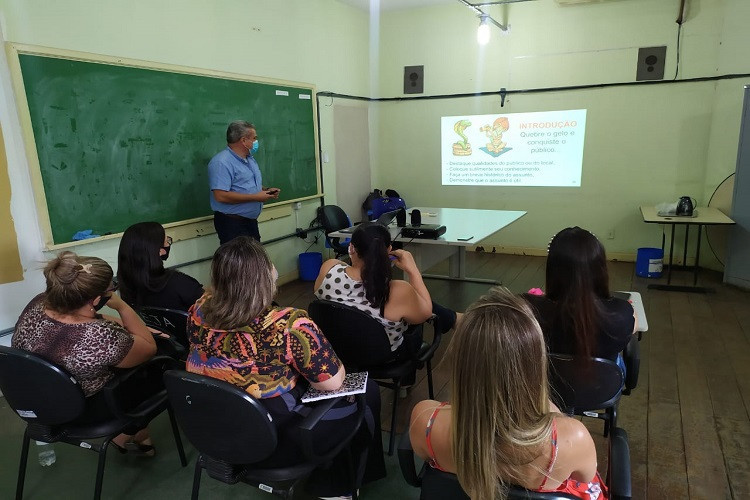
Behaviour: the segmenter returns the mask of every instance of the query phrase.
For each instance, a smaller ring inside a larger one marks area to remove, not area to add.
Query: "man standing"
[[[214,224],[221,245],[240,235],[248,235],[260,241],[260,237],[257,219],[260,214],[264,202],[278,198],[281,189],[263,187],[259,167],[253,156],[258,149],[258,138],[255,126],[246,121],[235,121],[229,124],[227,131],[227,148],[215,155],[208,164],[208,171],[211,194],[210,204],[214,214]]]

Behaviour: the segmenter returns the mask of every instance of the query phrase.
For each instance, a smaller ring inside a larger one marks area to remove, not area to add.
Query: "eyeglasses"
[[[117,291],[119,287],[119,284],[116,278],[114,278],[110,287],[105,290],[105,293],[108,293]]]
[[[167,240],[167,245],[162,247],[161,248],[165,250],[168,250],[166,249],[172,246],[173,241],[172,237],[168,236],[167,235],[166,242]]]

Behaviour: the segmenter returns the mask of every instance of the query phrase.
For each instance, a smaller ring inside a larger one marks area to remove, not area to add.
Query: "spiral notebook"
[[[343,382],[340,388],[332,391],[322,391],[309,387],[300,400],[305,403],[342,396],[364,393],[366,389],[366,385],[368,376],[368,372],[355,372],[351,373],[347,373]]]

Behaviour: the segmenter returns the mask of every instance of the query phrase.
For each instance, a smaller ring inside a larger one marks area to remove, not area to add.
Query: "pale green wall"
[[[489,244],[543,250],[556,230],[571,224],[589,228],[601,238],[611,255],[633,254],[639,246],[659,246],[661,235],[659,227],[642,224],[637,206],[671,200],[688,193],[705,205],[717,184],[735,169],[743,84],[750,82],[742,79],[713,83],[689,83],[509,96],[503,109],[497,97],[378,103],[373,114],[373,184],[396,187],[410,204],[527,210],[528,216],[490,239]],[[493,8],[490,13],[500,21],[511,23],[508,36],[493,27],[491,44],[482,49],[476,44],[477,19],[461,5],[387,13],[381,17],[378,93],[380,97],[402,96],[403,65],[425,65],[425,95],[564,86],[635,81],[637,48],[655,45],[668,45],[665,78],[674,77],[678,2],[646,0],[626,0],[562,7],[549,0]],[[439,118],[450,115],[588,108],[582,188],[442,187],[440,181]],[[692,0],[683,29],[680,53],[680,79],[734,73],[750,73],[747,49],[750,44],[750,3],[745,0]],[[615,239],[605,238],[614,229]]]
[[[321,90],[368,95],[370,86],[369,63],[368,13],[332,0],[187,0],[155,1],[69,0],[57,2],[46,0],[0,0],[0,23],[3,41],[48,47],[308,83]],[[0,287],[0,330],[13,326],[21,309],[32,296],[43,289],[39,264],[50,254],[43,254],[35,209],[30,201],[32,193],[17,115],[7,109],[14,105],[6,66],[1,71],[3,101],[11,104],[0,110],[11,166],[12,209],[25,271],[25,281]],[[297,255],[307,249],[308,244],[296,239],[266,246],[283,279],[296,277]],[[294,232],[296,226],[307,227],[320,202],[306,201],[297,215],[261,224],[262,238],[269,239]],[[218,246],[218,239],[213,235],[175,243],[168,263],[176,264],[210,256]],[[332,113],[326,107],[321,114],[321,143],[332,159],[323,172],[326,192],[335,194],[335,158],[333,154]],[[82,254],[102,257],[116,268],[117,240],[81,245],[74,250]],[[185,270],[208,284],[208,264],[199,264]]]
[[[494,28],[490,45],[480,50],[475,41],[477,21],[466,8],[456,5],[384,12],[379,19],[334,0],[191,0],[115,2],[111,0],[0,0],[0,28],[6,41],[311,83],[320,90],[367,96],[401,96],[403,65],[425,64],[425,95],[627,81],[634,81],[637,47],[668,45],[667,76],[674,73],[677,0],[615,0],[561,8],[553,0],[542,0],[492,8],[489,12],[512,27],[507,37]],[[541,250],[556,230],[571,223],[587,226],[603,238],[614,229],[615,240],[603,240],[611,253],[632,253],[638,246],[658,244],[659,229],[642,224],[635,207],[690,194],[706,203],[714,187],[735,168],[742,89],[743,79],[722,82],[670,85],[513,96],[501,110],[498,98],[370,104],[370,146],[374,187],[397,187],[411,204],[529,210],[529,216],[498,234],[489,244]],[[582,189],[441,187],[440,183],[439,118],[443,115],[581,108],[589,109]],[[743,0],[691,0],[682,38],[680,78],[750,72],[746,49],[750,44],[750,2]],[[25,154],[5,66],[0,71],[3,104],[0,111],[8,154],[12,193],[11,204],[25,271],[24,283],[0,286],[0,329],[11,327],[22,305],[41,288],[38,267],[43,256]],[[335,201],[335,153],[332,106],[321,105],[321,145],[332,160],[323,167],[327,201]],[[218,244],[214,236],[176,243],[170,262],[179,263],[210,255]],[[299,239],[268,247],[281,274],[294,274],[297,254],[306,248]],[[288,233],[311,219],[317,203],[308,201],[296,220],[292,217],[261,225],[265,239]],[[82,245],[79,252],[99,256],[115,264],[116,241]],[[206,264],[189,269],[198,278],[207,282]]]

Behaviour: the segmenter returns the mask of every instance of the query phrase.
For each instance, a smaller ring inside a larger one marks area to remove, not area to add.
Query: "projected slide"
[[[535,186],[580,186],[585,132],[586,109],[540,112],[441,117],[442,185]]]

